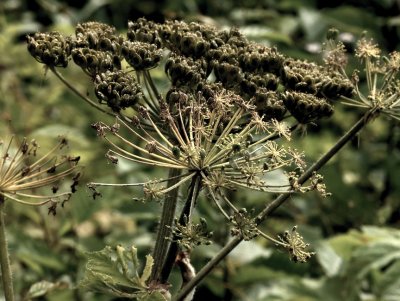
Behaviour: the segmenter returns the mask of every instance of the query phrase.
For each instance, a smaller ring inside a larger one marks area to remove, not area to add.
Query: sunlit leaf
[[[54,283],[47,281],[44,280],[39,282],[32,285],[29,290],[25,297],[27,299],[35,298],[38,297],[43,296],[52,291],[58,289],[64,289],[68,286],[64,283]]]
[[[87,254],[88,259],[84,278],[81,282],[80,285],[91,290],[110,294],[115,296],[133,298],[142,295],[147,295],[147,287],[138,274],[137,258],[133,255],[132,250],[126,249],[120,246],[113,248],[106,246],[102,251],[92,252]],[[151,259],[148,259],[145,269],[146,273],[145,278],[151,269]]]
[[[325,274],[328,276],[334,276],[338,274],[342,265],[343,261],[342,259],[327,242],[322,242],[317,246],[316,251],[316,255],[319,262],[324,270]]]

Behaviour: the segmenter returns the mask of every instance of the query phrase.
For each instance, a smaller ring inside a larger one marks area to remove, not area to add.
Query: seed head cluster
[[[262,45],[249,41],[235,28],[228,31],[202,24],[170,21],[160,24],[142,18],[129,22],[126,36],[121,35],[111,26],[96,22],[77,24],[75,36],[65,37],[58,33],[38,33],[28,37],[28,49],[34,58],[56,72],[54,67],[67,67],[70,59],[82,69],[94,82],[94,94],[101,106],[105,106],[117,118],[113,126],[102,122],[93,123],[98,136],[108,141],[112,147],[106,156],[114,165],[121,159],[156,167],[179,170],[180,174],[172,186],[163,186],[169,179],[154,180],[144,183],[126,184],[143,187],[143,200],[162,200],[166,193],[178,187],[200,183],[198,187],[232,225],[232,234],[247,239],[252,239],[260,234],[254,217],[236,201],[230,200],[227,192],[241,188],[264,192],[281,193],[302,192],[296,185],[296,179],[305,167],[305,161],[301,152],[287,146],[292,132],[300,125],[305,125],[332,114],[334,102],[341,97],[351,97],[354,92],[354,83],[340,72],[339,68],[332,68],[286,57],[275,48]],[[189,217],[185,223],[176,223],[173,230],[174,236],[186,248],[209,241],[209,235],[204,223],[193,224]],[[166,92],[160,93],[154,82],[151,72],[161,65],[170,84]],[[286,180],[278,185],[270,180],[272,171],[288,170]],[[94,198],[100,195],[95,188],[105,183],[91,183],[90,188],[94,193]],[[323,191],[325,186],[312,184],[307,188]]]

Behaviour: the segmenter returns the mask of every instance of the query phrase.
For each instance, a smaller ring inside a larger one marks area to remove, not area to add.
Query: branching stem
[[[190,224],[192,211],[199,194],[201,187],[201,177],[197,175],[192,180],[187,198],[187,200],[179,218],[179,223],[182,224],[185,222],[185,217],[187,217],[187,220]],[[171,243],[164,263],[160,281],[163,283],[167,282],[177,255],[178,248],[178,244],[175,241]]]
[[[341,150],[343,146],[357,135],[359,131],[365,127],[379,112],[374,108],[369,110],[355,123],[351,129],[346,132],[328,152],[327,152],[316,162],[301,175],[298,180],[298,184],[302,184],[308,180],[311,176],[323,166],[337,153]],[[207,276],[237,245],[239,245],[243,238],[239,236],[235,237],[220,250],[197,274],[192,280],[185,285],[173,299],[175,301],[180,301],[184,300],[185,296]],[[287,193],[285,194],[280,194],[275,200],[268,204],[262,212],[258,215],[257,220],[258,224],[265,220],[268,216],[285,202],[291,195],[291,193]]]

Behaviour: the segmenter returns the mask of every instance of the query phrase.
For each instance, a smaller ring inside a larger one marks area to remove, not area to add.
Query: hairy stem
[[[152,271],[151,280],[159,282],[163,266],[170,242],[168,239],[171,235],[172,228],[174,219],[177,202],[179,187],[177,187],[169,191],[166,196],[163,205],[160,222],[159,228],[157,234],[155,246],[153,253],[154,263],[154,267]],[[182,171],[175,169],[170,169],[169,176],[170,180],[167,182],[167,187],[170,187],[176,184],[179,180],[179,176]]]
[[[187,221],[190,222],[191,218],[192,211],[200,191],[201,185],[201,176],[195,176],[192,181],[187,199],[180,215],[179,222],[182,225],[185,221],[185,216],[187,217]],[[176,258],[178,251],[178,243],[174,241],[170,246],[165,260],[160,279],[162,283],[167,282]]]
[[[316,162],[299,177],[298,182],[300,185],[307,181],[310,177],[330,160],[335,154],[339,152],[344,145],[356,136],[358,132],[366,126],[379,112],[375,109],[370,109],[353,125],[353,127],[344,134],[331,149],[327,152]],[[237,236],[222,248],[197,274],[192,280],[183,287],[179,293],[175,296],[174,301],[182,301],[187,294],[196,286],[224,259],[244,238]],[[258,224],[265,220],[268,216],[286,201],[291,196],[290,192],[285,194],[280,194],[275,200],[268,204],[262,212],[258,215],[257,220]]]
[[[9,258],[8,249],[5,230],[4,213],[3,211],[4,207],[4,197],[0,195],[0,262],[1,268],[2,282],[4,291],[5,301],[13,301],[14,299],[13,289],[12,276]]]

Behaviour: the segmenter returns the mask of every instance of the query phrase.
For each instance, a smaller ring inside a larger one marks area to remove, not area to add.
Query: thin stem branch
[[[357,135],[359,131],[365,127],[373,118],[376,114],[380,113],[374,108],[369,110],[354,124],[352,128],[345,133],[330,150],[326,153],[299,177],[298,182],[300,185],[307,181],[310,177],[330,160],[348,142]],[[180,301],[184,300],[185,296],[207,276],[219,263],[221,261],[243,240],[243,237],[238,236],[234,238],[219,251],[216,256],[209,261],[197,274],[194,278],[183,287],[175,297],[173,301]],[[258,224],[265,220],[267,216],[268,216],[286,201],[292,194],[290,192],[285,194],[281,194],[273,201],[266,206],[264,210],[260,213],[256,219]]]
[[[49,69],[65,84],[68,88],[85,101],[90,105],[100,111],[107,114],[116,117],[114,116],[119,116],[115,113],[113,113],[108,111],[104,109],[99,105],[94,102],[79,91],[71,84],[57,71],[55,67],[51,67],[50,65]]]
[[[13,301],[14,299],[13,289],[12,276],[9,258],[7,241],[6,238],[5,226],[4,217],[4,197],[0,195],[0,261],[2,277],[2,281],[5,299],[7,301]]]
[[[305,182],[317,171],[329,161],[334,155],[340,151],[343,146],[347,144],[350,140],[354,138],[361,129],[372,120],[375,113],[375,109],[371,109],[366,112],[353,126],[350,130],[343,135],[332,148],[328,151],[317,161],[310,167],[300,176],[298,180],[298,184],[301,185]],[[280,206],[288,199],[291,194],[281,194],[272,202],[267,205],[263,211],[259,214],[258,219],[260,223],[269,215]]]

